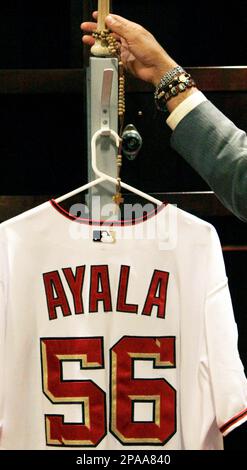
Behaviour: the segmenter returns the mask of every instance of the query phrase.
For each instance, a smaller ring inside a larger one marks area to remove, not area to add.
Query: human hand
[[[138,24],[130,21],[118,15],[113,14],[106,16],[106,26],[113,32],[115,37],[119,41],[121,50],[121,59],[127,69],[138,78],[151,83],[156,86],[164,74],[177,65],[176,63],[167,53],[156,40],[152,34]],[[95,31],[98,25],[94,22],[85,22],[81,24],[81,29],[86,33]],[[84,44],[91,46],[96,42],[93,37],[85,33],[82,40]],[[97,12],[93,12],[93,18],[97,20]]]

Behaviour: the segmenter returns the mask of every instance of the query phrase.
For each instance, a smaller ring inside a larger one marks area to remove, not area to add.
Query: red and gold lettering
[[[82,290],[84,278],[85,268],[85,266],[79,266],[76,268],[76,272],[74,276],[71,268],[64,268],[63,271],[65,277],[72,294],[73,297],[75,314],[80,314],[84,313],[84,311],[82,299]]]
[[[91,266],[91,280],[90,287],[89,310],[91,312],[98,312],[98,303],[103,301],[103,307],[105,312],[113,311],[112,310],[111,293],[110,289],[109,274],[107,265],[100,265],[96,266]]]
[[[142,315],[146,315],[150,316],[152,312],[153,307],[157,305],[157,318],[165,318],[166,308],[167,289],[168,285],[169,273],[164,271],[155,270],[152,278],[146,300],[143,308]]]
[[[129,275],[130,267],[128,266],[121,266],[119,285],[118,291],[117,306],[116,310],[121,312],[134,313],[136,314],[138,311],[138,305],[134,304],[127,304],[126,302],[128,285],[129,279]]]
[[[62,361],[79,361],[82,369],[102,369],[104,366],[103,338],[43,338],[41,344],[43,390],[48,399],[55,404],[81,404],[83,410],[81,423],[64,423],[64,415],[45,415],[47,445],[60,446],[90,446],[95,447],[103,438],[106,432],[106,411],[105,392],[93,382],[90,380],[63,380],[62,375]]]
[[[111,431],[123,445],[148,445],[146,444],[163,445],[172,437],[176,431],[176,392],[172,386],[163,378],[155,379],[136,379],[133,377],[134,361],[139,360],[152,360],[154,369],[169,368],[175,368],[175,337],[123,337],[111,350],[111,392],[112,396],[111,409]],[[133,406],[134,402],[148,402],[153,402],[154,410],[154,420],[151,422],[135,422],[133,415]]]
[[[56,309],[60,306],[63,316],[70,316],[71,314],[70,307],[63,286],[60,276],[58,271],[54,271],[47,273],[43,274],[44,283],[46,295],[49,317],[49,319],[52,320],[57,318],[57,313]]]

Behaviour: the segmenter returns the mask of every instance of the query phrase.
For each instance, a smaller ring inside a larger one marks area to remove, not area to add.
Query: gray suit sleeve
[[[173,132],[171,139],[171,146],[196,170],[212,189],[225,206],[243,221],[247,221],[247,137],[245,132],[239,129],[209,101],[202,103],[181,120]]]

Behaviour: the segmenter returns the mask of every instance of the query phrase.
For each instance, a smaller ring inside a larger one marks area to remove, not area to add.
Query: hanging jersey
[[[170,205],[132,223],[99,224],[72,217],[53,201],[44,204],[4,223],[0,227],[0,449],[72,449],[78,447],[89,450],[160,449],[170,450],[191,449],[222,449],[223,441],[222,437],[247,419],[247,388],[243,368],[237,349],[237,333],[219,240],[214,228],[209,224]]]

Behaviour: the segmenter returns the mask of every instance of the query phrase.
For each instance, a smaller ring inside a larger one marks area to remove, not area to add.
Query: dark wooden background
[[[0,3],[0,114],[1,128],[0,151],[0,221],[5,220],[50,198],[73,189],[87,181],[87,165],[85,69],[88,63],[89,51],[81,45],[80,22],[89,19],[98,2],[87,0],[54,0],[37,4],[30,0],[8,0]],[[148,0],[142,1],[113,0],[112,11],[142,24],[151,31],[173,57],[191,73],[206,96],[242,129],[247,130],[247,65],[246,60],[247,0],[236,0],[233,5],[209,0],[205,3],[192,1],[183,3]],[[123,178],[130,183],[165,200],[176,203],[182,208],[214,224],[221,239],[239,334],[239,352],[247,370],[247,302],[246,298],[247,226],[224,208],[202,179],[170,147],[169,141],[171,132],[166,125],[164,116],[156,112],[153,101],[153,90],[151,86],[129,77],[127,83],[127,108],[126,123],[134,123],[143,137],[143,148],[134,162],[124,161]]]

